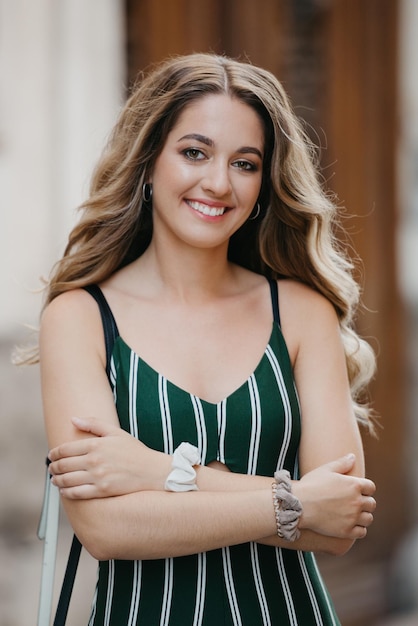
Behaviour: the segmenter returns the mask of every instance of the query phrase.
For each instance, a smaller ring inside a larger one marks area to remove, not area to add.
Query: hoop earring
[[[251,221],[256,220],[260,214],[261,208],[259,201],[256,206],[256,211],[255,215],[248,218],[250,222]]]
[[[143,184],[142,189],[142,194],[143,202],[147,204],[151,202],[153,193],[152,184],[146,182],[146,183]]]

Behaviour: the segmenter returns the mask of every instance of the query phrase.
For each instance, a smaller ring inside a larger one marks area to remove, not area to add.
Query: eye
[[[204,159],[205,157],[204,153],[199,149],[195,148],[188,148],[184,150],[183,149],[182,154],[188,159],[192,161],[196,161]]]
[[[257,166],[253,163],[249,161],[245,160],[238,160],[233,163],[234,167],[246,171],[257,171]]]

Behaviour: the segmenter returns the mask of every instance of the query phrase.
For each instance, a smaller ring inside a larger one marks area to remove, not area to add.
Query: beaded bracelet
[[[187,442],[183,442],[174,450],[172,461],[172,468],[165,482],[165,491],[182,492],[198,490],[196,483],[196,472],[193,466],[200,464],[200,456],[198,448]]]
[[[294,496],[291,490],[291,486],[290,473],[286,470],[275,471],[274,477],[275,481],[272,485],[273,504],[276,519],[277,533],[279,537],[291,542],[297,540],[300,536],[300,532],[298,528],[299,519],[302,513],[302,506],[298,498]]]

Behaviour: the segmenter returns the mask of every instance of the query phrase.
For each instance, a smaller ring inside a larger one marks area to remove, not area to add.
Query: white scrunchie
[[[175,450],[173,454],[172,465],[172,469],[165,482],[165,490],[175,492],[179,492],[194,491],[198,489],[196,482],[196,472],[193,466],[200,464],[200,456],[198,448],[187,442],[182,442]]]

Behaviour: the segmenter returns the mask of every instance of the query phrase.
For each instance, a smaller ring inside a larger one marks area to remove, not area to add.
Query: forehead
[[[243,144],[247,144],[251,139],[251,145],[256,144],[261,148],[264,144],[264,130],[262,121],[257,112],[250,106],[237,98],[224,94],[210,94],[202,97],[186,105],[180,114],[170,133],[177,136],[187,131],[198,132],[216,140],[226,135],[240,137]]]

